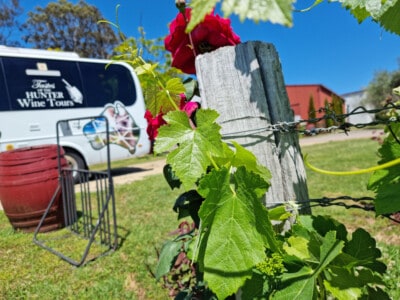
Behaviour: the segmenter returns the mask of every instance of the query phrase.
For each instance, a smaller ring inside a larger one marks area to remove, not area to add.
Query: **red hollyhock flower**
[[[166,50],[170,51],[172,55],[172,66],[177,68],[188,74],[195,74],[195,59],[196,55],[214,50],[223,46],[240,44],[240,37],[235,34],[232,30],[230,20],[226,19],[214,14],[213,12],[205,16],[204,21],[197,25],[190,34],[190,36],[185,32],[187,24],[190,20],[191,8],[186,8],[185,13],[178,13],[177,17],[172,22],[170,26],[170,33],[164,41]]]
[[[154,117],[153,117],[152,113],[148,110],[146,110],[145,115],[146,116],[144,116],[147,121],[148,125],[146,130],[149,138],[149,140],[153,142],[156,138],[158,134],[158,130],[162,125],[166,124],[165,120],[163,118],[163,113],[161,113],[161,112]]]

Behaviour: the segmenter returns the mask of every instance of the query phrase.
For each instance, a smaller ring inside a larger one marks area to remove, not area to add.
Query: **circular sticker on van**
[[[92,147],[96,150],[100,150],[107,145],[107,126],[105,118],[107,118],[109,129],[109,140],[110,144],[115,144],[127,149],[129,153],[134,154],[136,150],[136,145],[139,138],[139,133],[140,131],[133,118],[129,113],[123,103],[119,101],[116,101],[112,104],[107,104],[101,115],[102,117],[97,118],[89,122],[83,126],[83,132],[88,139]]]

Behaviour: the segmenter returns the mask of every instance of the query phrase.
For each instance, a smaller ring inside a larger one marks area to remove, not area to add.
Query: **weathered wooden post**
[[[203,107],[213,108],[221,114],[217,121],[222,127],[221,131],[224,139],[236,141],[254,153],[260,162],[270,170],[272,174],[271,186],[266,196],[266,205],[270,207],[289,202],[309,202],[308,191],[306,183],[306,174],[296,132],[286,132],[266,130],[269,125],[281,122],[294,122],[293,113],[290,106],[286,91],[279,58],[273,45],[260,42],[248,42],[234,46],[227,46],[197,57],[196,62],[196,70]],[[311,209],[303,209],[301,213],[309,213]]]

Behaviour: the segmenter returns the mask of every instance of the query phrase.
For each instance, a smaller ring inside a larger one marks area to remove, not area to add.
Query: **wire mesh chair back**
[[[58,188],[50,202],[34,234],[33,242],[73,265],[80,266],[86,263],[117,249],[118,243],[117,225],[113,182],[111,174],[109,140],[109,126],[107,118],[101,116],[62,120],[57,123],[57,133],[59,181]],[[73,169],[61,165],[62,154],[60,150],[60,129],[63,133],[63,138],[74,138],[70,129],[66,136],[65,132],[71,122],[81,122],[86,120],[93,122],[104,122],[103,131],[95,133],[102,135],[107,154],[107,166],[105,171],[90,171],[82,169]],[[44,221],[52,206],[59,196],[60,190],[62,202],[59,206],[63,211],[64,228],[51,232],[41,232]]]

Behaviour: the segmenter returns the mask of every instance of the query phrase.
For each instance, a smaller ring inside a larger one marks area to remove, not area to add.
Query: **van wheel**
[[[73,170],[82,170],[86,169],[85,164],[81,156],[78,154],[74,152],[70,151],[67,150],[64,155],[64,156],[68,163],[70,168]],[[79,183],[81,180],[82,175],[81,173],[77,171],[73,171],[72,174],[75,183]]]

